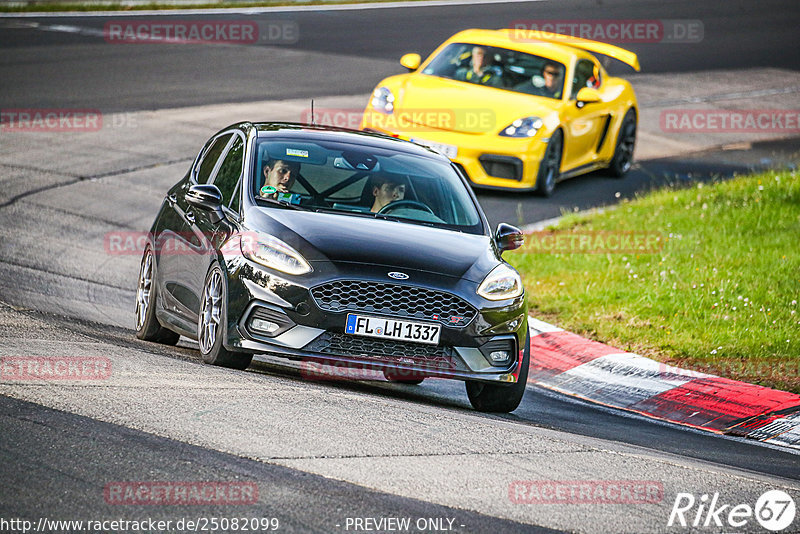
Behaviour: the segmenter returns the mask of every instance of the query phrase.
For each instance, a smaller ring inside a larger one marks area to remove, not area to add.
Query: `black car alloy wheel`
[[[252,361],[252,354],[240,353],[227,350],[223,344],[223,337],[225,333],[226,307],[227,294],[224,274],[218,264],[214,264],[209,271],[204,285],[198,322],[198,340],[200,351],[204,361],[209,364],[238,369],[246,369]]]
[[[162,327],[155,316],[156,293],[155,258],[152,250],[149,246],[145,251],[142,258],[136,294],[136,335],[139,339],[173,345],[177,343],[180,337],[178,334]]]

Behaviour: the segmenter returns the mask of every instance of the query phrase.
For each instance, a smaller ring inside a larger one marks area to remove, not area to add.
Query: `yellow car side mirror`
[[[584,87],[579,90],[576,97],[577,102],[585,104],[592,103],[600,102],[601,98],[600,94],[596,89],[588,87]]]
[[[402,56],[400,60],[400,64],[411,71],[415,71],[419,66],[421,62],[421,55],[414,53],[410,53]]]

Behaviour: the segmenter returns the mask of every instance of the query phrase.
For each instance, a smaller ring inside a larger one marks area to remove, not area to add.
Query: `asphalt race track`
[[[208,47],[203,45],[164,46],[143,44],[106,46],[101,33],[106,22],[120,20],[120,16],[1,19],[0,46],[6,52],[0,65],[0,89],[5,107],[43,107],[57,105],[119,111],[168,108],[201,104],[364,93],[371,91],[379,79],[404,70],[396,63],[402,54],[416,51],[424,56],[456,31],[469,28],[502,28],[517,20],[634,19],[672,19],[701,20],[705,32],[701,44],[632,43],[626,46],[638,54],[645,73],[661,73],[766,67],[800,70],[800,56],[795,45],[800,6],[796,2],[775,0],[725,2],[709,1],[610,0],[592,1],[567,0],[555,2],[521,2],[501,4],[334,11],[273,12],[264,14],[206,15],[206,20],[250,20],[260,23],[288,21],[298,25],[298,40],[295,44]],[[76,26],[95,30],[95,34],[38,30],[25,26],[37,22],[47,25]],[[200,17],[175,14],[172,19],[191,20]],[[147,21],[153,17],[131,15],[131,19]],[[621,66],[617,72],[631,73],[631,69]]]
[[[800,3],[789,1],[567,1],[429,7],[287,11],[203,16],[212,20],[249,18],[296,23],[300,33],[296,43],[277,45],[109,45],[102,38],[103,17],[0,17],[0,108],[91,108],[119,117],[136,116],[138,127],[108,134],[0,133],[0,355],[104,357],[112,364],[111,378],[93,383],[29,383],[0,380],[0,519],[142,520],[211,517],[279,518],[279,532],[392,531],[354,527],[353,518],[423,518],[424,532],[765,532],[753,519],[746,528],[666,526],[677,493],[715,494],[726,504],[754,503],[767,490],[780,489],[800,498],[800,455],[791,451],[657,422],[567,398],[530,386],[520,408],[506,417],[472,411],[461,383],[430,379],[415,387],[379,382],[309,381],[295,368],[281,368],[265,357],[242,373],[203,365],[193,342],[167,347],[137,341],[133,335],[133,302],[139,255],[110,253],[103,239],[111,232],[146,232],[167,188],[182,177],[201,143],[225,123],[225,107],[259,101],[364,95],[384,76],[400,71],[396,58],[408,51],[428,52],[457,29],[501,26],[518,19],[689,19],[702,21],[705,33],[701,45],[632,44],[649,76],[715,76],[742,69],[778,69],[792,79],[800,69],[796,32],[800,24]],[[797,160],[798,140],[763,140],[725,150],[701,150],[644,159],[625,181],[615,181],[599,173],[561,183],[553,199],[480,192],[480,200],[493,222],[532,223],[571,210],[606,204],[667,183],[690,183]],[[257,502],[235,505],[118,505],[103,495],[107,485],[127,481],[217,481],[254,483],[259,489]],[[519,504],[509,496],[515,480],[650,481],[664,488],[660,500],[647,504]],[[800,532],[798,519],[784,532]]]

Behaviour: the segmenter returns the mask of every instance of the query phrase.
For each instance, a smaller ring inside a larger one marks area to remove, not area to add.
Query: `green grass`
[[[534,253],[529,246],[506,257],[523,274],[532,314],[566,329],[619,348],[682,367],[800,393],[800,199],[800,178],[796,170],[741,177],[713,184],[698,184],[691,189],[659,191],[622,204],[603,214],[566,216],[555,231],[561,233],[640,231],[656,232],[663,238],[662,249],[649,253]]]

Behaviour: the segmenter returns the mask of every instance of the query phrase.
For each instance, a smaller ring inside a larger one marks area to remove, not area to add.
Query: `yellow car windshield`
[[[425,74],[527,94],[557,99],[563,96],[565,66],[554,60],[518,51],[484,45],[465,43],[451,43],[435,57],[423,71]]]

